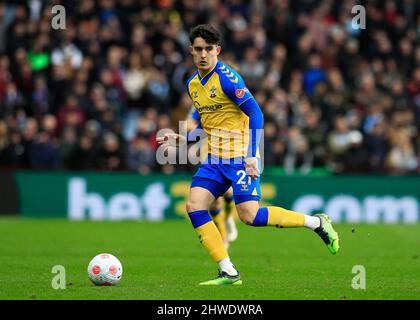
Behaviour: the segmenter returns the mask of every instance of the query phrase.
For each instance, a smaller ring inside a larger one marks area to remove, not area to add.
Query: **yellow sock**
[[[268,216],[267,225],[276,226],[282,228],[301,227],[305,226],[304,225],[304,215],[296,212],[279,207],[269,206],[271,207],[267,207],[268,211]]]
[[[225,214],[223,211],[216,214],[217,215],[212,215],[213,220],[215,224],[221,235],[223,241],[226,242],[227,240],[227,236],[225,220]]]
[[[199,237],[200,241],[206,250],[210,255],[215,262],[218,262],[229,256],[225,248],[221,234],[213,221],[210,221],[196,228],[195,229]]]

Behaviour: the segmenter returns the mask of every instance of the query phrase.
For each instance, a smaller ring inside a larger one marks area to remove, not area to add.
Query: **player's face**
[[[205,73],[209,71],[216,65],[217,61],[217,57],[221,50],[220,46],[213,44],[208,44],[203,38],[199,37],[194,39],[194,43],[190,47],[190,53],[192,54],[195,66],[203,73]]]

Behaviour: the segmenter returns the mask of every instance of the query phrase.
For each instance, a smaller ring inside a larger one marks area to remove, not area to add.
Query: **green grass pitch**
[[[420,299],[420,225],[335,225],[341,239],[341,251],[336,255],[331,255],[316,234],[306,229],[253,228],[239,224],[239,239],[232,245],[230,252],[231,258],[242,274],[243,285],[230,287],[199,287],[198,283],[216,276],[217,265],[213,263],[201,246],[189,222],[185,221],[171,221],[159,223],[133,222],[71,222],[63,220],[28,220],[16,218],[0,218],[0,299],[211,299]],[[86,270],[90,259],[97,254],[108,251],[118,257],[123,264],[124,272],[120,283],[113,287],[96,287],[88,280]],[[50,272],[54,265],[64,265],[66,272],[66,290],[54,290],[50,284],[55,275]],[[356,265],[364,265],[366,272],[366,290],[354,290],[351,285],[353,277],[352,268]]]

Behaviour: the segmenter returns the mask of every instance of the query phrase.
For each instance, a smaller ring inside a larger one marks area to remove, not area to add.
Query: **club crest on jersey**
[[[193,91],[193,97],[194,99],[198,98],[198,92],[197,91]]]
[[[249,91],[248,90],[247,88],[242,88],[244,89],[237,89],[235,92],[236,97],[240,99],[244,97],[245,93]]]
[[[210,98],[212,98],[216,97],[216,89],[213,85],[210,90]]]

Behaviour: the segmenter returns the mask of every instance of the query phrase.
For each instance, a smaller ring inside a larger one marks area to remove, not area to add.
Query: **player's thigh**
[[[231,186],[225,193],[223,196],[226,200],[226,198],[231,198],[233,195],[233,189]]]
[[[208,190],[202,187],[192,187],[190,190],[186,206],[187,212],[191,212],[201,210],[208,210],[212,201],[213,203],[215,199],[212,193]]]
[[[217,211],[217,210],[221,210],[223,206],[223,197],[219,197],[213,201],[210,206],[210,210]]]
[[[255,217],[259,209],[259,202],[254,200],[249,200],[251,201],[247,201],[237,204],[236,203],[236,208],[239,218],[245,223],[249,225],[251,225],[255,219]]]
[[[225,178],[222,173],[217,166],[208,164],[203,164],[199,166],[199,167],[192,180],[191,185],[189,200],[187,204],[187,209],[191,213],[191,209],[199,207],[199,208],[195,210],[204,210],[209,209],[210,203],[214,201],[224,194],[230,185],[230,181]]]

